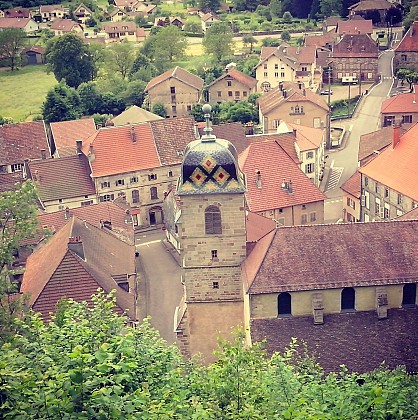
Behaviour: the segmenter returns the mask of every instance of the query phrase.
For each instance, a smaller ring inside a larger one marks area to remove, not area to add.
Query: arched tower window
[[[222,227],[221,214],[220,209],[216,206],[210,206],[205,209],[205,233],[208,234],[221,234],[222,232]]]
[[[291,314],[291,296],[289,293],[285,292],[284,293],[280,293],[278,297],[278,316],[290,316]]]
[[[351,311],[355,310],[355,292],[354,288],[350,287],[349,287],[342,289],[341,298],[341,310],[344,311]]]
[[[403,286],[403,290],[402,305],[405,306],[415,306],[416,302],[416,284],[414,283],[408,283]]]

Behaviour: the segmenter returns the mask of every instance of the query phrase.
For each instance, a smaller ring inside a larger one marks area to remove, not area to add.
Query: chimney
[[[40,171],[36,170],[34,171],[33,171],[32,175],[32,179],[35,181],[40,181],[40,177],[39,172]]]
[[[399,143],[400,139],[400,126],[401,125],[397,124],[393,127],[393,134],[392,145],[392,149],[395,149],[396,145]]]
[[[70,217],[70,210],[68,206],[65,209],[64,217],[67,221]]]
[[[287,189],[289,194],[292,194],[293,192],[292,182],[290,178],[288,184],[288,188]]]
[[[95,158],[94,149],[93,151],[93,146],[91,143],[89,147],[89,151],[88,153],[90,162],[94,162]]]
[[[136,143],[136,135],[135,130],[133,126],[131,126],[130,133],[132,142],[135,143]]]
[[[82,140],[76,140],[76,153],[77,155],[81,155],[82,153]]]
[[[300,89],[301,91],[303,86],[302,82],[299,81],[298,84],[299,91]]]
[[[42,160],[45,160],[46,158],[46,149],[41,149],[40,151]]]
[[[306,89],[303,89],[303,95],[306,96]]]
[[[69,240],[68,245],[68,249],[78,255],[81,259],[85,260],[84,249],[80,236],[76,236],[74,237],[70,237]]]
[[[258,189],[261,189],[262,185],[261,178],[261,172],[260,170],[256,170],[256,184]]]
[[[285,90],[282,91],[283,98],[287,98],[287,91]]]
[[[279,90],[282,91],[283,91],[283,82],[279,82]]]
[[[296,139],[297,131],[294,127],[293,132],[293,134]]]

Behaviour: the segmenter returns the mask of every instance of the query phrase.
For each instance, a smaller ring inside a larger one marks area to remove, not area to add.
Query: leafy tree
[[[167,116],[167,113],[165,108],[163,104],[161,103],[158,103],[154,104],[151,110],[151,112],[164,118]]]
[[[141,106],[144,100],[145,96],[144,89],[145,91],[146,83],[141,80],[134,80],[129,83],[125,91],[124,97],[124,101],[126,106],[133,105]]]
[[[116,72],[121,75],[122,79],[125,79],[130,71],[135,60],[134,51],[132,44],[128,42],[113,43],[111,46],[107,48],[107,56],[106,63],[108,67],[111,71]]]
[[[196,122],[201,122],[205,121],[205,118],[202,109],[202,105],[200,104],[196,104],[192,106],[192,109],[189,114],[193,117]]]
[[[232,32],[230,28],[226,22],[219,22],[210,27],[207,31],[203,40],[203,46],[207,54],[212,55],[215,61],[218,62],[222,60],[225,57],[232,54],[233,40],[233,36]]]
[[[185,51],[187,47],[187,40],[185,34],[180,29],[173,25],[171,25],[161,29],[154,37],[155,39],[154,54],[154,58],[156,62],[167,62],[171,63],[172,61],[181,59],[184,55]]]
[[[259,62],[259,58],[257,56],[253,55],[254,56],[250,56],[243,60],[240,60],[237,64],[237,69],[250,76],[255,78],[255,67],[258,63]]]
[[[403,15],[402,10],[398,5],[394,7],[392,7],[386,11],[385,18],[385,22],[386,22],[391,26],[396,25],[402,22]]]
[[[366,11],[365,18],[365,19],[370,20],[372,20],[373,25],[378,25],[381,21],[381,16],[379,11],[375,9],[374,10],[370,10]]]
[[[142,15],[137,15],[134,20],[135,20],[135,22],[139,27],[143,27],[147,25],[148,25],[148,20]]]
[[[242,41],[245,46],[249,45],[250,49],[249,53],[251,54],[252,53],[254,44],[258,43],[257,42],[256,38],[253,36],[249,34],[243,36]]]
[[[282,9],[282,5],[281,0],[271,0],[269,7],[270,9],[271,15],[275,17],[281,17],[283,14]]]
[[[87,82],[81,84],[77,89],[80,99],[80,103],[83,110],[83,115],[91,115],[95,113],[100,111],[103,107],[103,101],[102,96],[95,82]]]
[[[42,110],[43,118],[48,122],[66,121],[80,118],[83,114],[82,106],[77,91],[73,88],[71,88],[62,83],[62,84],[57,85],[48,92],[45,100],[42,106]]]
[[[280,45],[280,40],[276,39],[277,38],[265,37],[267,38],[263,38],[262,42],[262,46],[274,46],[276,47]]]
[[[187,20],[184,26],[184,31],[190,33],[202,34],[202,27],[200,23],[198,21],[194,20]]]
[[[283,30],[281,34],[281,38],[283,42],[289,42],[291,40],[291,36],[288,30]]]
[[[324,18],[331,16],[337,16],[341,15],[342,9],[342,1],[340,0],[320,0],[320,11]]]
[[[54,38],[48,42],[46,52],[46,57],[48,65],[48,69],[53,72],[58,81],[64,80],[68,86],[77,88],[81,83],[91,81],[96,77],[97,69],[93,60],[93,57],[88,45],[84,44],[80,38],[74,34],[67,34],[57,38]]]
[[[7,60],[12,72],[19,65],[20,61],[20,54],[23,47],[25,43],[26,36],[23,30],[15,28],[11,28],[0,31],[0,57]]]
[[[124,99],[121,97],[119,97],[113,93],[109,92],[105,92],[102,96],[103,105],[99,112],[101,114],[108,114],[117,115],[121,113],[121,112],[125,110],[126,106]]]
[[[219,9],[220,5],[220,0],[198,0],[198,5],[199,9],[205,12],[215,12]]]
[[[303,36],[301,36],[297,38],[296,43],[299,46],[303,46],[304,42],[304,40]]]
[[[414,68],[410,69],[401,68],[397,70],[396,77],[403,82],[405,80],[409,83],[409,87],[411,91],[412,89],[413,84],[414,84],[418,82],[418,72],[416,72]]]
[[[262,17],[268,21],[270,21],[272,20],[272,16],[269,7],[261,5],[259,5],[256,10],[257,13]]]
[[[293,17],[291,13],[289,11],[285,11],[283,14],[283,22],[286,23],[292,23]]]
[[[409,29],[413,22],[418,20],[418,5],[412,5],[409,11],[404,19],[403,23],[405,28],[405,30]]]

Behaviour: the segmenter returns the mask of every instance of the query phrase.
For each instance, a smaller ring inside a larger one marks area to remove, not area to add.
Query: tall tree
[[[63,80],[68,86],[76,88],[83,82],[92,81],[96,75],[97,69],[93,60],[93,57],[88,45],[84,44],[80,38],[74,34],[67,34],[58,38],[54,38],[47,43],[46,56],[49,70],[53,72],[56,78],[59,82]]]
[[[96,82],[85,82],[80,85],[77,89],[80,99],[80,103],[83,111],[83,115],[91,115],[100,112],[103,106],[103,101],[102,96],[97,86]]]
[[[220,5],[220,0],[198,0],[198,7],[205,12],[215,12],[219,9]]]
[[[155,36],[154,34],[155,41],[154,54],[154,58],[157,63],[160,62],[167,61],[170,63],[175,60],[181,59],[184,55],[185,51],[187,47],[187,39],[184,33],[178,27],[171,25],[161,29]]]
[[[42,114],[45,121],[49,122],[66,121],[80,118],[83,114],[83,111],[79,96],[76,90],[67,86],[64,84],[57,85],[48,92],[45,100],[42,106]]]
[[[320,0],[320,11],[324,18],[326,18],[330,16],[337,16],[341,15],[342,11],[342,0]]]
[[[15,28],[11,28],[0,31],[0,57],[7,60],[10,66],[12,72],[20,62],[20,54],[22,49],[25,43],[26,36],[23,30]]]
[[[124,80],[131,70],[133,64],[135,59],[135,52],[133,47],[131,43],[127,42],[113,43],[107,50],[107,57],[106,61],[108,68],[112,71],[119,73]]]
[[[282,8],[282,4],[281,0],[271,0],[269,7],[270,9],[271,15],[275,17],[280,17],[283,15]]]
[[[227,56],[232,54],[233,48],[233,36],[232,31],[229,26],[226,22],[219,22],[210,27],[207,31],[203,40],[203,46],[207,54],[212,55],[215,61],[219,62]]]
[[[243,36],[242,41],[244,45],[249,45],[250,47],[250,52],[249,50],[250,55],[252,53],[254,44],[258,43],[257,42],[256,38],[252,35],[248,34]]]

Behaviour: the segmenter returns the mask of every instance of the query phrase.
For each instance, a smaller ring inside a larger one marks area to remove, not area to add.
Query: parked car
[[[320,93],[320,95],[332,95],[333,93],[333,91],[328,89],[324,89],[326,90],[322,90]]]

